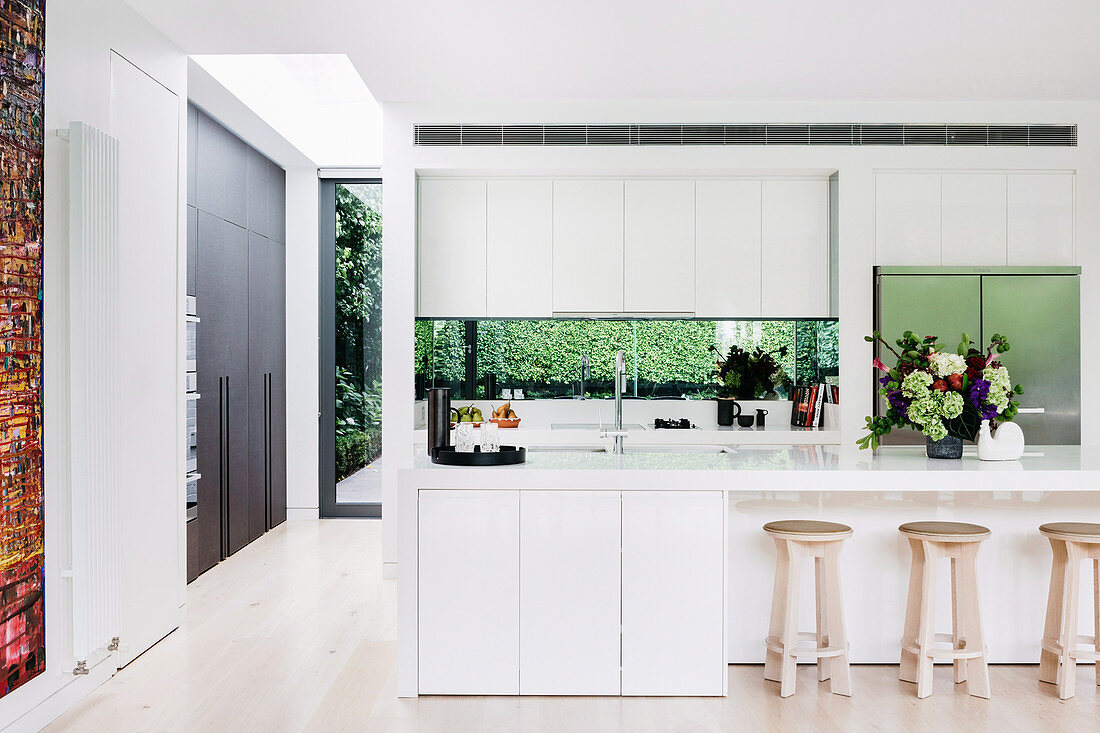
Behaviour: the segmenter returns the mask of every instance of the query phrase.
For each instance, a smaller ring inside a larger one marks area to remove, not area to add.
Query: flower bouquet
[[[963,440],[975,440],[985,419],[995,424],[1014,419],[1020,405],[1012,397],[1024,393],[1020,385],[1013,386],[1007,369],[999,360],[1000,355],[1010,349],[1009,341],[998,333],[993,335],[985,352],[977,348],[966,333],[954,353],[941,349],[935,336],[920,338],[907,330],[896,342],[898,349],[890,346],[877,331],[865,341],[880,343],[898,359],[896,365],[891,369],[876,357],[874,367],[882,372],[879,393],[886,398],[889,406],[884,415],[866,418],[868,433],[856,443],[862,448],[877,449],[881,438],[895,427],[911,427],[920,431],[931,441],[941,441],[949,436]]]

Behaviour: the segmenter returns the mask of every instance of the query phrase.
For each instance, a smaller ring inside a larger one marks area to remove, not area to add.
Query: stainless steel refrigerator
[[[875,327],[891,345],[908,329],[922,336],[937,335],[940,344],[954,350],[963,331],[982,346],[996,332],[1007,337],[1012,348],[1001,357],[1013,380],[1024,387],[1017,419],[1029,444],[1080,444],[1081,386],[1080,361],[1080,267],[939,267],[881,266],[875,268]],[[920,443],[924,437],[912,430],[895,430],[883,443]],[[876,355],[892,366],[893,356],[879,346]],[[876,399],[876,412],[884,411],[884,400]]]

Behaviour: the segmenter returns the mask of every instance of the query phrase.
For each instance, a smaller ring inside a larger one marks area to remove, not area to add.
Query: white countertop
[[[850,447],[813,445],[779,446],[738,446],[721,453],[679,452],[645,452],[643,445],[628,445],[623,455],[576,451],[528,451],[526,463],[513,466],[489,467],[455,467],[432,464],[424,451],[418,451],[414,468],[400,471],[401,487],[432,488],[572,488],[791,491],[1088,491],[1100,489],[1100,449],[1075,446],[1031,446],[1019,462],[979,462],[971,446],[961,460],[927,459],[923,446],[882,448],[873,453]]]
[[[816,428],[801,428],[783,424],[769,425],[764,428],[752,427],[748,428],[732,427],[682,429],[655,429],[651,426],[631,430],[628,440],[638,444],[739,445],[772,445],[779,446],[802,445],[839,445],[841,441],[841,432]],[[504,443],[527,446],[600,443],[599,431],[594,429],[553,429],[548,426],[528,427],[522,425],[516,428],[501,430],[501,438]],[[422,429],[413,431],[413,444],[421,446],[426,445],[427,431]]]

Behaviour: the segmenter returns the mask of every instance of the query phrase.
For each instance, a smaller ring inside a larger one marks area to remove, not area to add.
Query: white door
[[[695,313],[697,317],[725,318],[758,317],[761,312],[760,296],[761,236],[761,181],[708,181],[696,181],[695,302]]]
[[[695,308],[695,182],[688,180],[634,180],[625,182],[624,310],[628,312],[648,313],[693,313]]]
[[[479,317],[486,315],[486,184],[485,180],[443,179],[424,179],[419,182],[418,266],[419,270],[419,316],[449,318]]]
[[[624,182],[620,180],[563,180],[554,182],[553,308],[556,313],[615,313],[623,311],[623,245]]]
[[[1008,264],[1016,266],[1031,265],[1074,265],[1074,174],[1038,174],[1009,174],[1008,179]]]
[[[826,317],[830,316],[829,229],[828,180],[766,180],[762,185],[761,310],[764,317]]]
[[[942,177],[941,190],[942,204],[941,265],[976,265],[1001,266],[1007,264],[1007,177],[1003,174],[944,173]]]
[[[419,492],[419,587],[418,616],[419,658],[419,694],[488,694],[513,695],[519,693],[519,491],[443,490]]]
[[[622,493],[622,695],[724,695],[726,686],[725,629],[724,501],[722,491],[626,491]]]
[[[936,173],[880,173],[875,175],[875,231],[876,265],[940,265],[941,199],[941,176]]]
[[[489,180],[487,186],[487,241],[486,314],[491,317],[551,317],[553,312],[552,266],[553,262],[553,183],[548,180]]]
[[[520,502],[520,695],[618,695],[620,691],[619,666],[620,662],[620,493],[615,491],[522,491]]]
[[[133,442],[120,467],[121,497],[121,665],[129,662],[177,627],[183,600],[184,499],[182,489],[182,364],[176,327],[181,322],[180,253],[179,98],[124,58],[111,54],[110,133],[119,140],[119,267],[121,351],[127,355],[118,366],[121,385],[120,421]]]

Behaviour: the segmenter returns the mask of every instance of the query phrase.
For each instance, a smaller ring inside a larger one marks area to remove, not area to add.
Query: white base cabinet
[[[726,690],[724,558],[725,500],[720,492],[630,491],[622,493],[622,695],[724,695]]]
[[[725,497],[722,491],[666,491],[466,490],[420,490],[418,499],[417,662],[419,694],[523,695],[724,695],[726,687],[725,634]]]
[[[419,543],[418,595],[419,599],[418,642],[421,663],[418,669],[420,694],[482,694],[513,695],[519,693],[519,491],[468,490],[454,491],[420,491],[418,531]]]
[[[620,691],[620,497],[617,491],[522,491],[520,502],[520,695],[618,695]]]

